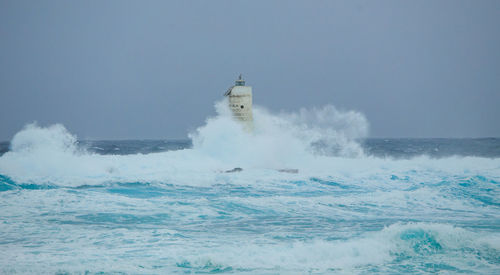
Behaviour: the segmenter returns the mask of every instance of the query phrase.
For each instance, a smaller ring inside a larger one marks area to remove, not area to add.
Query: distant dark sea
[[[491,158],[495,158],[500,157],[500,138],[369,138],[359,141],[363,148],[366,155],[377,157],[402,158],[409,158],[424,155],[434,158],[440,158],[454,156],[471,156]],[[135,154],[139,153],[144,154],[191,148],[193,143],[189,140],[99,140],[95,141],[83,140],[78,142],[79,147],[86,149],[89,152],[106,155],[111,154],[120,155]],[[9,142],[0,142],[0,156],[9,150]]]

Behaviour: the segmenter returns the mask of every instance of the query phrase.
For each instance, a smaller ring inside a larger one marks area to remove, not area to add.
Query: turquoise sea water
[[[270,152],[273,148],[257,145],[250,148],[260,154],[247,159],[234,150],[223,152],[228,138],[215,151],[213,143],[207,148],[191,141],[127,141],[79,142],[61,126],[45,127],[31,126],[17,134],[9,145],[11,149],[0,157],[0,274],[171,274],[226,273],[267,274],[370,274],[429,273],[500,274],[500,158],[494,153],[500,146],[499,139],[469,140],[368,140],[362,143],[364,154],[353,156],[292,153],[285,159],[275,157],[291,150]],[[240,172],[226,173],[234,167],[243,168]],[[299,169],[283,172],[278,169]],[[205,134],[205,142],[212,139]]]

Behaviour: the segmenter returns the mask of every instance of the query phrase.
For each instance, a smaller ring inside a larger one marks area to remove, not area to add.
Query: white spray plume
[[[237,122],[233,120],[226,101],[216,102],[217,116],[207,119],[206,124],[189,135],[194,144],[192,149],[154,153],[144,155],[140,154],[121,156],[92,154],[77,146],[77,139],[59,123],[45,128],[31,123],[15,135],[11,142],[11,150],[0,157],[0,174],[7,175],[19,182],[33,182],[42,180],[66,185],[97,184],[108,181],[131,181],[192,182],[193,175],[197,175],[201,178],[195,182],[209,183],[213,182],[207,175],[215,176],[214,172],[227,170],[236,167],[242,167],[246,170],[255,168],[274,169],[296,168],[317,167],[319,156],[357,157],[363,155],[361,146],[354,140],[365,135],[368,127],[364,115],[354,112],[341,113],[332,106],[308,110],[304,108],[297,113],[289,113],[273,114],[258,106],[254,108],[254,131],[250,134]]]
[[[36,151],[45,151],[52,154],[65,152],[70,153],[75,153],[77,150],[77,138],[66,130],[66,128],[61,124],[56,124],[46,127],[39,127],[35,121],[34,123],[28,124],[14,136],[10,144],[10,149],[12,152],[25,153]]]
[[[346,157],[358,157],[363,156],[363,151],[356,139],[366,137],[368,130],[368,123],[363,114],[354,111],[344,112],[338,111],[333,105],[327,105],[321,108],[303,109],[296,113],[287,113],[273,114],[261,107],[255,106],[253,110],[254,122],[254,129],[252,133],[245,131],[241,125],[232,119],[226,100],[215,103],[218,116],[207,119],[207,123],[188,136],[193,140],[194,149],[236,164],[277,168],[292,164],[319,155]]]

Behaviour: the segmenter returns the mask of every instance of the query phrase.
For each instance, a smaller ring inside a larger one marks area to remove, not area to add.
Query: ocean
[[[5,274],[288,274],[422,274],[431,273],[500,274],[500,138],[466,139],[367,139],[368,127],[364,117],[357,113],[339,111],[328,106],[312,110],[302,110],[293,114],[274,114],[257,108],[254,113],[255,123],[253,133],[246,132],[222,110],[183,140],[138,140],[98,141],[80,140],[59,124],[48,126],[28,125],[9,141],[0,144],[0,273]]]

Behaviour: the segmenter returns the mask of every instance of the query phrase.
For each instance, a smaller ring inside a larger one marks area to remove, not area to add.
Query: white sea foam
[[[260,273],[388,273],[448,271],[498,273],[500,234],[491,230],[498,220],[500,160],[474,157],[457,157],[434,159],[424,156],[406,160],[383,159],[365,156],[355,140],[366,135],[368,127],[363,115],[353,112],[340,112],[330,106],[287,114],[274,115],[261,108],[255,108],[255,132],[247,133],[231,119],[223,102],[217,105],[219,114],[191,134],[193,149],[146,154],[122,155],[101,155],[87,152],[77,146],[75,137],[61,125],[43,127],[28,125],[13,138],[10,151],[0,157],[0,174],[9,177],[17,184],[54,185],[62,188],[0,192],[1,224],[0,273],[123,273],[235,272]],[[298,168],[299,174],[279,173],[277,168]],[[235,167],[245,168],[239,173],[221,173]],[[433,222],[396,222],[410,220]]]
[[[330,271],[345,272],[353,272],[368,271],[356,267],[386,264],[396,261],[399,256],[404,263],[404,258],[415,257],[426,258],[425,262],[438,264],[442,262],[452,263],[455,267],[465,270],[470,270],[471,266],[478,268],[489,267],[488,264],[469,258],[475,253],[492,253],[489,257],[494,257],[496,252],[487,250],[497,247],[500,235],[496,233],[482,235],[446,224],[410,223],[406,224],[394,224],[377,232],[367,233],[360,237],[347,240],[324,241],[326,240],[299,241],[276,244],[269,244],[241,243],[236,246],[229,246],[222,249],[199,250],[196,255],[180,257],[191,266],[201,269],[209,263],[214,266],[253,269],[276,270],[297,272],[301,271],[324,272]],[[463,254],[464,250],[471,252]],[[184,255],[191,255],[188,253],[180,253]],[[408,262],[402,264],[412,264]],[[416,269],[420,268],[417,264]]]
[[[499,271],[498,267],[480,259],[477,255],[492,259],[497,256],[500,237],[498,233],[477,233],[449,225],[432,223],[396,223],[376,232],[367,232],[358,237],[342,240],[330,240],[316,239],[301,241],[275,242],[271,240],[237,238],[231,237],[213,240],[208,238],[191,242],[188,238],[181,241],[175,236],[175,231],[163,229],[146,230],[114,229],[105,231],[82,228],[81,232],[67,225],[58,225],[60,232],[57,239],[53,239],[51,244],[35,243],[29,247],[17,247],[16,254],[6,249],[0,251],[2,262],[15,262],[15,266],[4,265],[0,268],[0,272],[15,273],[38,273],[42,271],[85,272],[167,273],[172,272],[213,272],[230,271],[256,273],[271,273],[275,272],[294,273],[354,273],[373,272],[373,268],[379,272],[425,272],[425,266],[441,265],[451,267],[450,272],[457,270],[481,273]],[[40,253],[30,253],[34,245]],[[399,264],[403,269],[393,268]],[[60,263],[55,267],[49,263]]]
[[[481,174],[497,179],[499,175],[500,164],[498,160],[468,157],[456,157],[436,160],[423,156],[408,160],[396,160],[365,157],[356,139],[364,137],[368,130],[368,123],[363,115],[354,111],[342,112],[331,106],[321,108],[303,109],[295,113],[272,114],[257,105],[254,110],[255,127],[253,133],[248,133],[236,122],[232,120],[225,101],[215,103],[218,115],[207,119],[207,123],[190,134],[193,144],[193,149],[146,154],[124,155],[101,155],[87,152],[76,145],[76,137],[59,124],[43,128],[31,123],[13,137],[11,144],[11,150],[0,157],[0,174],[8,176],[18,183],[52,184],[73,186],[99,184],[110,182],[163,182],[175,184],[200,185],[218,184],[219,172],[237,167],[243,167],[243,181],[255,183],[255,178],[266,179],[307,179],[310,175],[344,179],[349,178],[359,182],[384,182],[392,175],[413,175],[420,180],[435,180],[435,175],[442,171],[446,174],[472,175]],[[273,169],[294,168],[301,170],[299,175],[280,175]]]
[[[14,136],[11,142],[11,150],[0,158],[0,173],[7,175],[21,182],[67,184],[77,185],[82,184],[97,184],[108,181],[158,181],[181,180],[188,175],[198,174],[202,178],[206,178],[205,173],[240,167],[247,169],[256,168],[266,168],[270,169],[299,167],[313,158],[318,152],[313,145],[319,142],[331,145],[328,150],[323,150],[321,154],[334,154],[353,157],[362,155],[361,147],[353,140],[366,134],[367,125],[366,120],[361,114],[353,112],[341,113],[332,106],[327,106],[321,109],[303,110],[295,114],[273,115],[259,107],[255,107],[255,131],[251,133],[245,132],[239,124],[232,120],[226,101],[216,103],[218,115],[208,119],[206,124],[190,134],[195,148],[175,152],[129,155],[125,156],[92,154],[76,146],[77,139],[60,124],[44,127],[30,124]]]

